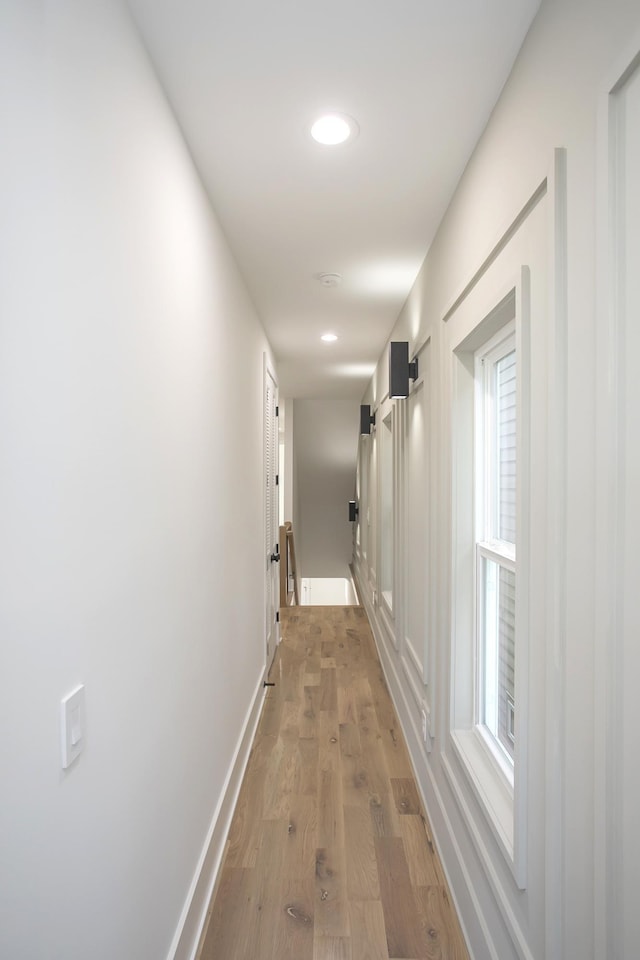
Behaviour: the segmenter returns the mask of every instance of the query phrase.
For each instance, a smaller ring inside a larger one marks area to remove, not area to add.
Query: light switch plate
[[[61,703],[61,742],[62,764],[63,769],[67,769],[76,759],[84,748],[85,730],[85,689],[83,683],[62,699]]]

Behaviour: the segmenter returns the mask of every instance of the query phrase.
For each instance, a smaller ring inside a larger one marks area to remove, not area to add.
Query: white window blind
[[[497,533],[498,539],[514,544],[516,540],[516,356],[514,350],[496,363],[497,425],[498,481],[497,485],[498,501],[498,528]]]
[[[515,624],[516,594],[516,451],[517,394],[515,337],[503,336],[487,346],[477,356],[477,409],[476,413],[478,464],[477,491],[478,530],[476,575],[478,588],[477,613],[479,660],[478,689],[478,721],[510,759],[514,758],[515,730],[515,689],[514,685],[516,646]]]
[[[500,540],[515,544],[516,540],[516,355],[514,349],[496,364],[497,387],[498,445],[498,494],[499,498],[498,519],[498,535]],[[497,683],[499,696],[497,734],[499,741],[512,758],[515,739],[513,724],[515,710],[514,687],[515,663],[515,604],[516,582],[515,571],[501,567],[499,582],[498,673]]]

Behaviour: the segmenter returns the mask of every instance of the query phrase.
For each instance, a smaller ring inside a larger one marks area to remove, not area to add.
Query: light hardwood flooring
[[[400,729],[388,693],[365,612],[362,607],[299,607],[283,611],[282,638],[269,679],[276,683],[268,691],[232,825],[222,870],[199,954],[200,960],[469,960],[417,790]]]

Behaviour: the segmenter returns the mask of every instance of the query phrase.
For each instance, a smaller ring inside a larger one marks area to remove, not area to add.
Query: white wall
[[[551,0],[543,3],[485,133],[470,162],[391,338],[409,340],[414,351],[428,341],[432,361],[428,530],[432,545],[424,650],[426,684],[417,678],[404,630],[414,617],[415,590],[407,593],[407,556],[415,556],[415,530],[406,513],[406,482],[417,457],[407,425],[407,401],[394,402],[398,434],[396,543],[397,589],[393,623],[383,613],[371,563],[357,558],[358,573],[440,848],[474,958],[622,958],[634,921],[627,908],[625,932],[614,933],[621,916],[606,888],[623,883],[617,869],[624,861],[627,877],[633,878],[632,860],[623,851],[640,838],[617,834],[619,807],[606,778],[614,771],[624,785],[624,755],[611,718],[619,714],[620,675],[606,667],[613,598],[599,596],[610,579],[607,566],[612,533],[605,529],[603,505],[612,480],[600,465],[605,440],[621,430],[611,392],[607,290],[602,287],[608,256],[606,202],[606,93],[640,48],[640,11],[635,0]],[[471,311],[481,320],[482,305],[506,293],[523,266],[529,267],[531,286],[530,496],[528,500],[529,574],[528,753],[524,761],[525,836],[529,853],[525,889],[519,890],[453,743],[455,679],[461,668],[452,645],[455,634],[454,539],[455,430],[453,350]],[[363,401],[381,405],[386,391],[385,356]],[[638,581],[637,559],[633,553],[617,556],[626,583]],[[432,707],[433,736],[423,745],[419,710]],[[535,191],[546,180],[541,195],[513,233],[508,230]],[[624,416],[638,420],[627,396]],[[370,510],[377,509],[373,487]]]
[[[205,849],[264,666],[264,588],[262,446],[262,368],[265,337],[170,111],[122,3],[6,1],[0,6],[0,116],[0,635],[0,956],[16,960],[158,960],[168,956],[201,854]],[[86,685],[86,750],[65,773],[60,763],[58,701],[80,681]]]
[[[351,400],[305,399],[294,399],[294,450],[296,461],[296,495],[299,520],[294,531],[299,572],[302,577],[348,577],[352,550],[352,526],[348,520],[348,501],[355,496],[355,471],[359,423],[359,406]]]

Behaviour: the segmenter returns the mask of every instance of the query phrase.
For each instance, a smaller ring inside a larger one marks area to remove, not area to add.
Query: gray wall
[[[302,577],[334,577],[349,576],[348,566],[352,552],[352,526],[348,520],[348,501],[355,496],[355,475],[359,422],[359,405],[352,400],[296,399],[294,403],[294,445],[297,470],[297,495],[299,518],[295,533],[299,572]]]

